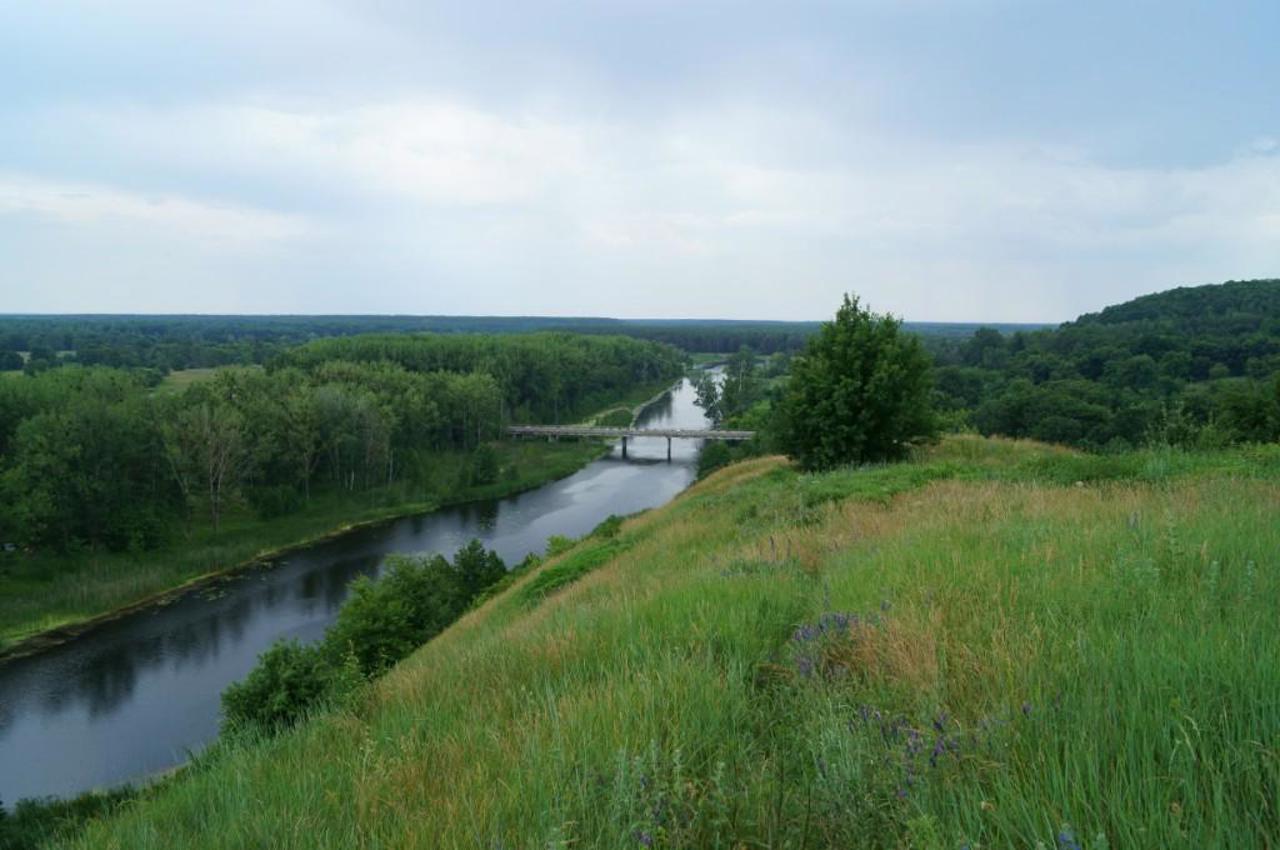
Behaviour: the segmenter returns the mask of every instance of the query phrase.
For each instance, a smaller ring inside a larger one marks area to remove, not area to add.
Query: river
[[[47,651],[0,664],[0,800],[6,806],[27,797],[65,796],[142,779],[180,764],[217,737],[220,692],[250,671],[259,654],[280,638],[317,639],[333,620],[354,577],[378,573],[391,553],[453,552],[475,537],[512,565],[531,552],[542,552],[550,535],[584,535],[611,514],[623,515],[664,504],[692,483],[699,444],[675,440],[670,464],[664,438],[633,438],[624,460],[619,449],[568,477],[514,497],[442,510],[356,531],[289,554],[266,567],[252,569],[188,593],[166,604],[130,614]],[[642,413],[640,424],[655,427],[708,427],[687,380]]]

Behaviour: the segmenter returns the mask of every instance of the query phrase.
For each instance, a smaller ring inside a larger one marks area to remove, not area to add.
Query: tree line
[[[1257,280],[1171,290],[1111,307],[1048,331],[1006,333],[983,328],[963,342],[933,340],[935,401],[953,427],[972,427],[982,433],[1031,438],[1092,449],[1123,448],[1153,442],[1208,446],[1280,440],[1280,280]]]
[[[521,335],[536,333],[563,333],[627,337],[672,345],[687,351],[733,352],[744,343],[766,353],[798,349],[817,324],[804,322],[669,321],[550,317],[346,316],[142,316],[78,315],[0,316],[0,371],[25,370],[34,372],[71,364],[154,369],[162,375],[170,371],[236,365],[264,365],[293,347],[320,339],[376,334]]]
[[[488,444],[514,416],[573,415],[594,399],[628,392],[637,382],[675,379],[683,367],[682,356],[666,346],[629,339],[542,334],[531,337],[432,336],[353,338],[338,348],[312,344],[263,368],[232,366],[175,394],[156,393],[148,371],[71,366],[0,382],[0,497],[8,507],[0,517],[0,541],[65,550],[86,546],[142,550],[160,545],[196,518],[219,528],[230,507],[245,505],[264,520],[303,508],[315,490],[350,492],[434,483],[441,452],[466,452],[465,484],[492,483],[500,473]]]

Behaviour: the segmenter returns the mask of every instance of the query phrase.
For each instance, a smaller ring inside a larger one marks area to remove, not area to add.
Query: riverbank
[[[523,492],[570,475],[609,451],[600,443],[531,441],[495,443],[500,479],[493,484],[473,486],[427,498],[399,487],[357,494],[319,493],[304,511],[263,521],[246,512],[228,514],[218,535],[205,523],[194,523],[186,536],[161,549],[142,553],[90,553],[66,555],[10,553],[0,555],[0,661],[36,652],[75,637],[106,622],[150,606],[162,604],[192,590],[303,547],[363,527],[470,502],[497,499]],[[440,480],[457,480],[451,471],[465,463],[465,456],[440,456]]]
[[[948,439],[906,464],[802,475],[779,458],[757,459],[719,471],[665,507],[625,521],[610,540],[584,539],[473,611],[373,685],[368,695],[267,740],[234,741],[68,843],[77,849],[270,846],[442,848],[492,846],[688,847],[1243,847],[1266,846],[1280,825],[1272,800],[1280,778],[1273,731],[1280,726],[1280,627],[1273,610],[1280,583],[1273,556],[1280,546],[1280,450],[1270,446],[1208,453],[1153,451],[1094,457],[1031,443],[962,437]]]

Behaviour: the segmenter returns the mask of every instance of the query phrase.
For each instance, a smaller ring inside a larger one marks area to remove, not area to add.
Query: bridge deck
[[[514,436],[561,436],[617,438],[645,437],[703,439],[729,441],[741,441],[748,440],[755,436],[755,431],[708,429],[677,429],[577,426],[541,426],[519,425],[506,428],[507,433]]]

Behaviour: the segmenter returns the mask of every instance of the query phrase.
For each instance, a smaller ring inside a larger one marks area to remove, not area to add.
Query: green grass
[[[633,420],[633,412],[631,408],[618,408],[599,415],[594,419],[593,424],[597,426],[606,427],[627,427],[631,425]]]
[[[1276,846],[1280,815],[1280,446],[1204,454],[1151,451],[1100,459],[1023,442],[952,438],[908,464],[801,476],[777,458],[756,459],[721,470],[665,508],[627,520],[612,538],[589,537],[520,579],[399,665],[360,701],[271,740],[228,742],[127,810],[93,826],[70,845],[83,848],[417,847],[953,848],[1188,848]]]
[[[166,393],[177,393],[196,383],[211,379],[217,372],[218,368],[193,368],[182,370],[175,370],[168,373],[158,386],[158,391]]]
[[[0,649],[38,633],[76,623],[162,593],[198,577],[230,568],[284,547],[288,547],[357,524],[433,510],[445,504],[502,497],[570,474],[605,451],[599,444],[563,441],[554,443],[524,441],[497,444],[500,468],[515,471],[494,484],[457,490],[452,485],[464,456],[440,456],[432,462],[440,482],[436,487],[398,487],[353,494],[338,491],[318,492],[303,511],[263,521],[243,509],[226,517],[217,535],[203,516],[194,519],[187,538],[179,530],[169,547],[140,553],[0,554]]]

